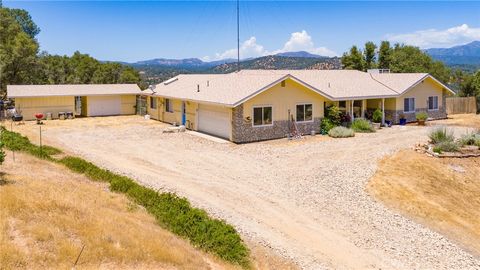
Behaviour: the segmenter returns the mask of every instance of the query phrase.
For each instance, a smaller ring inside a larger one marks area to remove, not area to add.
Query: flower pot
[[[402,125],[406,125],[406,119],[400,119],[400,120],[399,124]]]
[[[425,126],[425,120],[418,120],[418,125],[423,126]]]
[[[372,125],[374,128],[375,129],[377,130],[381,128],[381,123],[377,123],[373,122]]]

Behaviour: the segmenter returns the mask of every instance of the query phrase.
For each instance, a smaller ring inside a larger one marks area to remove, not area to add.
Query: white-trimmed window
[[[415,112],[415,98],[404,98],[404,112],[407,113]]]
[[[428,98],[428,110],[438,110],[438,96],[431,96],[429,97]]]
[[[150,109],[152,109],[156,110],[157,108],[157,98],[153,97],[150,97]]]
[[[273,118],[272,120],[273,114],[273,110],[272,106],[256,106],[254,107],[253,108],[253,126],[265,126],[272,125],[273,123]]]
[[[171,99],[165,99],[165,111],[170,113],[173,112],[172,102]]]
[[[296,107],[296,121],[299,122],[308,122],[313,121],[313,105],[308,103],[304,104],[297,104]]]

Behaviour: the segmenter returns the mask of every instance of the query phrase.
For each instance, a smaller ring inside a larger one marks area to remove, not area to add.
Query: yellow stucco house
[[[58,118],[59,114],[66,113],[71,113],[77,116],[94,116],[121,115],[136,114],[136,98],[141,92],[140,88],[135,84],[74,84],[70,85],[7,85],[7,97],[15,100],[15,110],[23,116],[24,120],[34,120],[37,113],[41,113],[44,115],[50,114],[52,118]]]
[[[321,120],[324,116],[325,107],[334,104],[351,116],[352,119],[365,117],[370,111],[380,108],[383,112],[383,119],[398,123],[401,116],[409,122],[415,121],[415,112],[426,111],[431,119],[446,118],[445,105],[445,97],[455,93],[430,75],[425,73],[384,73],[376,71],[366,72],[351,70],[244,70],[228,74],[200,74],[180,75],[159,84],[152,90],[143,91],[142,95],[147,96],[147,113],[154,119],[178,125],[184,125],[188,128],[221,137],[237,143],[265,140],[284,137],[289,133],[292,121],[295,121],[301,133],[319,132]]]

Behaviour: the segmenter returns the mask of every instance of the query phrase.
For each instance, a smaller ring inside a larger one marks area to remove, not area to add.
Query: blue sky
[[[4,6],[27,9],[41,29],[38,39],[42,49],[54,54],[71,54],[77,50],[102,60],[135,61],[156,58],[179,58],[196,57],[206,60],[212,60],[229,57],[236,57],[236,1],[79,1],[4,1]],[[370,40],[376,42],[386,39],[427,48],[432,47],[448,47],[480,39],[480,2],[377,2],[359,1],[355,2],[297,1],[240,1],[240,7],[242,58],[257,56],[285,51],[303,50],[324,55],[340,55],[354,44],[361,45]]]

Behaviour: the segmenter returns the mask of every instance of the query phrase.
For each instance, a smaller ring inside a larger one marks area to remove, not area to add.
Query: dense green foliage
[[[372,121],[376,123],[380,123],[382,122],[383,114],[381,110],[377,108],[373,113],[372,116]]]
[[[160,224],[178,235],[186,237],[195,245],[207,251],[209,251],[228,261],[244,266],[249,266],[248,258],[249,252],[235,229],[231,226],[220,220],[210,218],[206,212],[200,209],[192,207],[188,201],[171,193],[159,193],[149,188],[139,185],[133,180],[125,176],[122,176],[100,168],[95,165],[80,158],[74,157],[65,157],[59,162],[76,172],[84,174],[93,180],[109,182],[111,190],[123,193],[127,195],[137,203],[145,207],[147,211],[155,217]]]
[[[368,133],[375,132],[375,130],[368,120],[362,119],[356,119],[352,122],[351,127],[355,132],[364,133]]]
[[[390,69],[392,73],[411,72],[416,72],[429,73],[436,78],[445,83],[449,82],[450,78],[450,70],[441,62],[433,60],[430,56],[417,47],[397,44],[396,43],[392,49],[389,42],[383,41],[378,52],[378,63],[376,60],[376,56],[375,52],[376,46],[373,42],[367,42],[363,51],[354,46],[350,50],[342,56],[342,64],[345,69],[352,69],[366,71],[367,69],[376,67],[384,69]]]
[[[429,115],[425,112],[420,112],[416,114],[416,120],[419,121],[423,121],[427,120],[428,116]]]
[[[141,83],[140,73],[133,68],[128,66],[116,63],[103,63],[91,57],[87,54],[83,54],[76,52],[70,57],[65,56],[51,55],[45,52],[39,53],[39,45],[35,37],[40,31],[38,27],[33,21],[26,10],[5,8],[0,6],[0,75],[0,93],[5,93],[7,84],[77,84],[100,83]]]
[[[325,108],[325,113],[326,117],[323,118],[320,125],[320,133],[324,135],[328,134],[331,129],[342,124],[342,116],[343,114],[337,106],[332,105]]]
[[[20,151],[25,152],[37,157],[45,159],[52,159],[52,155],[60,154],[62,151],[56,148],[49,146],[43,146],[41,147],[31,143],[27,137],[23,136],[18,133],[6,130],[4,127],[1,127],[0,141],[4,144],[7,149],[14,151]]]
[[[445,127],[438,127],[433,129],[429,132],[429,136],[430,140],[433,144],[437,144],[443,142],[453,142],[454,140],[454,138],[453,131]]]
[[[137,203],[143,206],[148,212],[154,216],[161,225],[179,235],[187,238],[195,245],[206,251],[214,253],[224,260],[238,264],[244,267],[249,267],[249,251],[234,228],[223,221],[209,217],[205,211],[191,206],[187,200],[170,193],[161,193],[140,185],[130,178],[108,171],[80,158],[67,156],[57,161],[51,156],[62,152],[58,149],[48,146],[40,147],[31,143],[28,138],[18,133],[9,131],[2,127],[0,141],[9,149],[15,151],[22,151],[41,158],[59,162],[75,172],[84,174],[92,180],[110,183],[110,188],[114,191],[124,193]]]
[[[354,137],[355,134],[353,129],[344,127],[342,126],[338,126],[333,128],[328,132],[328,134],[329,136],[335,138],[341,138]]]

